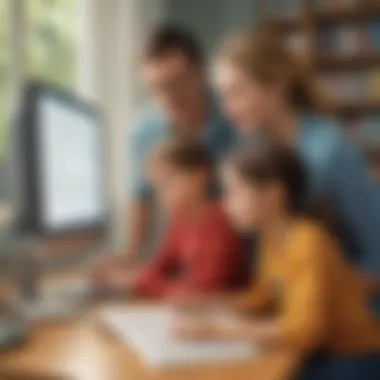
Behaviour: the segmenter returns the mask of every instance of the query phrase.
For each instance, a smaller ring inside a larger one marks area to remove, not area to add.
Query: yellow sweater
[[[299,220],[294,224],[285,248],[280,252],[274,252],[270,249],[269,242],[261,242],[259,274],[252,291],[246,294],[245,298],[249,306],[254,309],[263,309],[270,306],[276,306],[281,328],[286,343],[292,348],[306,350],[323,349],[342,354],[360,354],[380,352],[380,326],[370,311],[365,290],[359,276],[344,259],[337,242],[322,228],[316,223],[306,220]]]

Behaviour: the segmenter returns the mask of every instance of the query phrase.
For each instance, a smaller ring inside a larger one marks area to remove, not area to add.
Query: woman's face
[[[259,229],[272,218],[274,217],[283,206],[284,195],[281,188],[275,183],[264,186],[254,186],[243,179],[233,168],[227,166],[222,169],[222,179],[224,187],[223,198],[225,208],[234,225],[241,231],[249,232],[254,229]]]
[[[268,123],[277,107],[279,97],[277,89],[267,86],[261,85],[243,72],[227,62],[220,62],[215,66],[214,77],[214,81],[220,95],[221,102],[226,114],[239,130],[243,131],[250,131],[264,128]]]

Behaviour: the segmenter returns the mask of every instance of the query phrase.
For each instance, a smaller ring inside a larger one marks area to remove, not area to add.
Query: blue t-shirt
[[[152,106],[144,110],[133,127],[131,134],[132,148],[131,166],[132,174],[132,193],[135,199],[143,200],[152,198],[153,193],[152,188],[146,176],[146,168],[147,160],[153,148],[162,141],[171,137],[175,126],[170,125],[161,112],[156,108]],[[236,133],[224,117],[218,107],[214,102],[210,101],[210,117],[202,129],[200,139],[215,160],[215,162],[219,162],[230,150],[236,144]]]
[[[333,119],[316,115],[309,115],[302,118],[300,132],[296,146],[307,170],[310,183],[310,202],[318,205],[320,201],[326,201],[330,205],[338,221],[340,237],[348,259],[367,272],[380,274],[380,196],[374,180],[369,176],[364,156],[345,133],[342,126]],[[250,136],[240,136],[239,139],[243,144],[257,142],[257,133]]]
[[[369,175],[364,155],[359,150],[344,131],[342,126],[338,125],[334,120],[316,116],[310,116],[304,119],[298,143],[298,149],[308,170],[311,188],[312,198],[316,199],[327,200],[331,206],[340,224],[341,239],[349,259],[368,272],[380,274],[380,199],[375,181]]]

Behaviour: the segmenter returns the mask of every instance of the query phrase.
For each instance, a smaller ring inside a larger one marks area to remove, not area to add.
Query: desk
[[[278,353],[265,356],[258,360],[243,364],[223,365],[216,367],[207,367],[175,370],[153,370],[145,366],[143,362],[124,344],[108,333],[100,326],[94,314],[92,313],[76,320],[40,325],[35,327],[31,334],[29,343],[25,346],[12,352],[0,354],[0,370],[12,371],[16,372],[20,370],[33,373],[43,373],[66,376],[70,380],[194,380],[246,380],[282,380],[291,378],[291,374],[297,364],[295,356],[290,354]]]
[[[18,349],[0,354],[0,372],[14,373],[48,374],[53,378],[57,376],[63,380],[232,380],[290,380],[298,362],[298,358],[295,354],[282,352],[269,354],[251,362],[197,368],[160,370],[152,369],[145,365],[139,356],[105,329],[99,322],[98,313],[106,305],[102,305],[89,310],[87,314],[72,320],[36,325],[31,331],[28,344]],[[81,275],[50,278],[45,281],[46,286],[57,284]],[[19,379],[29,380],[23,376]]]

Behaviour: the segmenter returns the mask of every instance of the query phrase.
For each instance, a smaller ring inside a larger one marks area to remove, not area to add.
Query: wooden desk
[[[126,346],[104,330],[99,324],[93,313],[76,320],[36,326],[31,334],[29,343],[25,346],[11,352],[0,354],[0,371],[26,372],[56,375],[61,375],[65,378],[79,380],[206,380],[228,380],[232,379],[241,380],[282,380],[291,378],[291,373],[297,365],[295,355],[280,353],[264,356],[258,360],[243,364],[228,364],[215,367],[209,367],[175,370],[154,370],[148,367]]]

